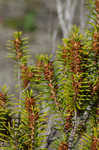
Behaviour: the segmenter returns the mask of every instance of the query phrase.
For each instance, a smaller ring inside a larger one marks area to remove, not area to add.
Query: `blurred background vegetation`
[[[14,65],[12,61],[7,58],[6,59],[7,53],[6,42],[10,39],[12,39],[13,32],[22,30],[24,35],[25,36],[29,37],[29,46],[30,52],[33,58],[32,61],[35,60],[35,56],[41,53],[46,53],[55,55],[55,50],[60,43],[61,45],[62,38],[68,35],[63,33],[64,30],[62,29],[61,20],[58,9],[62,9],[62,11],[64,19],[63,19],[66,24],[66,32],[68,33],[70,29],[68,28],[74,24],[81,27],[81,32],[83,32],[83,30],[86,25],[87,18],[86,14],[87,10],[85,7],[85,0],[34,0],[0,0],[0,85],[1,87],[4,83],[11,87],[12,91],[13,89],[14,80],[13,71],[13,67]],[[57,3],[61,1],[61,5],[57,5],[60,3]],[[58,7],[61,6],[60,8]]]

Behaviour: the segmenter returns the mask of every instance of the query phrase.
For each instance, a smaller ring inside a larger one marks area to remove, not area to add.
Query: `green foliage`
[[[97,14],[93,20],[96,20],[92,28],[92,34],[89,30],[83,35],[80,33],[78,28],[74,26],[68,38],[63,40],[63,44],[56,52],[56,57],[52,62],[52,56],[44,55],[38,56],[36,64],[32,65],[28,65],[28,60],[29,56],[28,51],[28,41],[26,38],[22,38],[22,32],[15,32],[13,40],[9,41],[7,45],[10,51],[9,56],[14,60],[16,67],[16,72],[18,84],[17,88],[18,96],[17,98],[12,97],[10,101],[9,94],[4,91],[6,90],[0,92],[0,137],[1,145],[2,149],[19,150],[47,150],[49,145],[48,144],[51,140],[51,149],[64,150],[76,150],[74,149],[83,150],[98,150],[98,146],[99,136],[98,132],[99,128],[99,67],[99,41],[98,20]],[[95,14],[99,13],[99,1],[97,0],[96,3],[96,10],[94,10]],[[56,137],[52,134],[54,131],[60,133]]]
[[[24,31],[30,31],[30,32],[35,30],[36,28],[36,16],[35,12],[30,12],[24,17],[24,21],[23,25]]]
[[[36,22],[36,12],[32,10],[32,11],[27,12],[24,16],[16,18],[9,18],[5,19],[3,25],[8,27],[13,28],[17,30],[21,30],[25,32],[31,32],[35,31],[37,27]]]

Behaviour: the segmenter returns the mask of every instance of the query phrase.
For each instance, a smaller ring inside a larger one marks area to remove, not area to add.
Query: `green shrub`
[[[98,150],[99,146],[99,136],[98,132],[99,128],[99,66],[99,1],[96,0],[94,7],[95,7],[92,14],[95,21],[94,23],[89,23],[93,25],[83,36],[77,27],[74,27],[69,37],[63,40],[63,44],[56,52],[56,56],[53,61],[52,56],[44,55],[39,55],[35,65],[28,65],[27,58],[29,57],[27,49],[27,39],[22,37],[20,32],[15,32],[13,40],[9,41],[8,46],[10,51],[9,56],[14,60],[16,67],[16,72],[18,80],[18,98],[14,98],[10,101],[9,95],[3,91],[1,91],[0,96],[0,137],[1,145],[2,149],[17,150],[32,150],[36,149],[41,150],[47,150],[49,141],[51,144],[51,149],[64,150]],[[53,124],[51,132],[52,132],[53,128],[61,133],[58,137],[58,135],[53,139],[55,132],[49,138],[48,127],[49,119],[50,115],[53,115],[52,120]]]

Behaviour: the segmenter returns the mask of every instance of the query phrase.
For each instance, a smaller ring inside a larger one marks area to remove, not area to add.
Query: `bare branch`
[[[85,26],[85,21],[84,8],[84,0],[81,0],[80,15],[80,24],[81,30],[82,32]]]
[[[65,21],[63,15],[63,9],[62,4],[60,0],[56,0],[57,4],[57,12],[59,20],[59,23],[61,27],[64,38],[68,33],[68,30],[67,32]]]
[[[59,23],[54,30],[52,38],[52,51],[53,57],[55,55],[56,43],[56,38],[57,38]]]
[[[78,1],[76,0],[75,1],[69,0],[65,0],[65,3],[62,4],[61,0],[56,0],[57,4],[57,10],[59,21],[62,31],[64,37],[67,37],[70,30],[73,24],[73,20],[75,13],[75,11],[77,4]]]
[[[80,123],[80,118],[77,117],[77,112],[75,110],[74,122],[73,120],[74,124],[73,122],[74,126],[73,128],[72,128],[70,136],[68,142],[69,140],[68,146],[68,150],[71,150],[72,148],[72,146],[76,132],[78,127]]]
[[[64,17],[68,31],[70,30],[71,26],[71,21],[72,23],[71,16],[71,0],[67,1],[69,0],[66,0],[65,7],[66,5],[64,12]]]
[[[89,105],[84,113],[82,117],[82,119],[78,117],[77,116],[77,112],[75,112],[74,120],[75,124],[74,122],[74,128],[72,128],[71,135],[70,133],[68,148],[69,146],[68,150],[72,150],[72,147],[75,135],[77,131],[79,125],[82,124],[82,127],[84,125],[89,118],[90,113],[89,113],[91,110],[93,106],[94,105]],[[82,121],[83,121],[83,122],[82,123]]]

